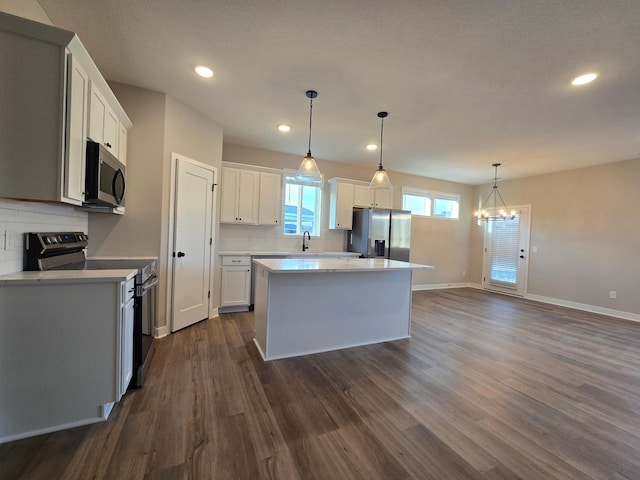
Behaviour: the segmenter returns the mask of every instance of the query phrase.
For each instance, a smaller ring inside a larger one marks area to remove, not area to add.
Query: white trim
[[[177,174],[177,164],[178,160],[182,161],[213,172],[213,184],[217,185],[217,167],[190,158],[175,152],[171,152],[171,164],[169,202],[168,237],[167,263],[166,304],[166,329],[160,334],[160,329],[156,329],[156,339],[167,335],[174,330],[173,307],[173,285],[174,281],[173,270],[173,264],[174,260],[173,255],[175,236],[175,209]],[[210,238],[215,239],[216,227],[217,189],[214,188],[212,199],[212,205]],[[215,245],[210,244],[209,283],[209,291],[213,293],[214,277],[214,257]],[[208,302],[208,318],[211,314],[213,295],[210,295]]]
[[[169,327],[170,326],[166,325],[155,329],[155,338],[161,338],[166,336],[169,335]]]
[[[105,421],[105,419],[100,416],[99,417],[86,419],[68,423],[21,433],[4,437],[0,437],[0,444],[40,435],[82,426]],[[102,411],[102,406],[100,408]]]
[[[477,285],[467,282],[461,282],[457,283],[450,283],[434,284],[412,285],[412,291],[417,291],[432,290],[454,288],[465,288],[469,287],[476,288],[473,286]],[[478,285],[478,289],[482,287]]]
[[[556,305],[575,309],[598,314],[604,315],[637,322],[640,322],[640,314],[611,309],[607,308],[560,299],[538,295],[530,294],[525,294],[524,298],[538,302]]]
[[[209,319],[210,317],[210,319],[219,317],[219,310],[217,307],[210,310]]]

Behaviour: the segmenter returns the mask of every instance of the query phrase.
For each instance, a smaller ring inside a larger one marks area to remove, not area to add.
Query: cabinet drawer
[[[135,276],[126,282],[121,282],[121,298],[122,304],[125,304],[128,300],[134,296],[135,290]]]
[[[222,266],[251,266],[251,257],[242,255],[230,256],[222,256]]]

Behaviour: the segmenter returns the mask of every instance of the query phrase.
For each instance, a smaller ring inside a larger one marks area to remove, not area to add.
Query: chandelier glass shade
[[[495,163],[491,165],[495,168],[494,179],[494,183],[491,190],[484,203],[481,204],[478,210],[474,212],[474,218],[481,220],[492,221],[499,220],[514,219],[516,215],[516,211],[514,210],[508,211],[507,207],[499,191],[497,183],[497,170],[501,163]]]

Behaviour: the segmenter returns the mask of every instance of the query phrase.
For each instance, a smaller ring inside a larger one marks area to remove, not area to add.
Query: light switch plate
[[[13,250],[15,247],[15,231],[9,230],[5,230],[4,235],[4,248],[6,251]]]

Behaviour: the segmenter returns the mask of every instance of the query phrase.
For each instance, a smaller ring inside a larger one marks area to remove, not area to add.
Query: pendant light
[[[311,138],[312,116],[312,111],[313,99],[317,97],[318,93],[313,90],[306,91],[306,95],[310,100],[309,129],[309,135],[308,152],[306,156],[302,161],[296,175],[296,179],[306,184],[315,185],[320,185],[322,182],[322,176],[311,153]]]
[[[483,204],[481,204],[480,209],[474,212],[474,216],[476,219],[490,221],[511,219],[511,220],[515,218],[516,213],[513,209],[510,213],[507,213],[507,208],[497,186],[497,180],[498,176],[497,173],[498,167],[502,164],[498,163],[495,163],[491,165],[495,168],[494,179],[494,183],[492,190]],[[490,201],[493,196],[493,202],[490,206]],[[497,204],[500,199],[501,205]],[[491,214],[490,211],[486,209],[491,209]]]
[[[382,159],[383,154],[382,150],[383,136],[383,126],[384,118],[388,116],[388,112],[380,112],[376,115],[381,119],[380,147],[380,159],[378,168],[375,172],[371,181],[369,185],[369,189],[391,189],[392,185],[385,169],[383,168]]]

